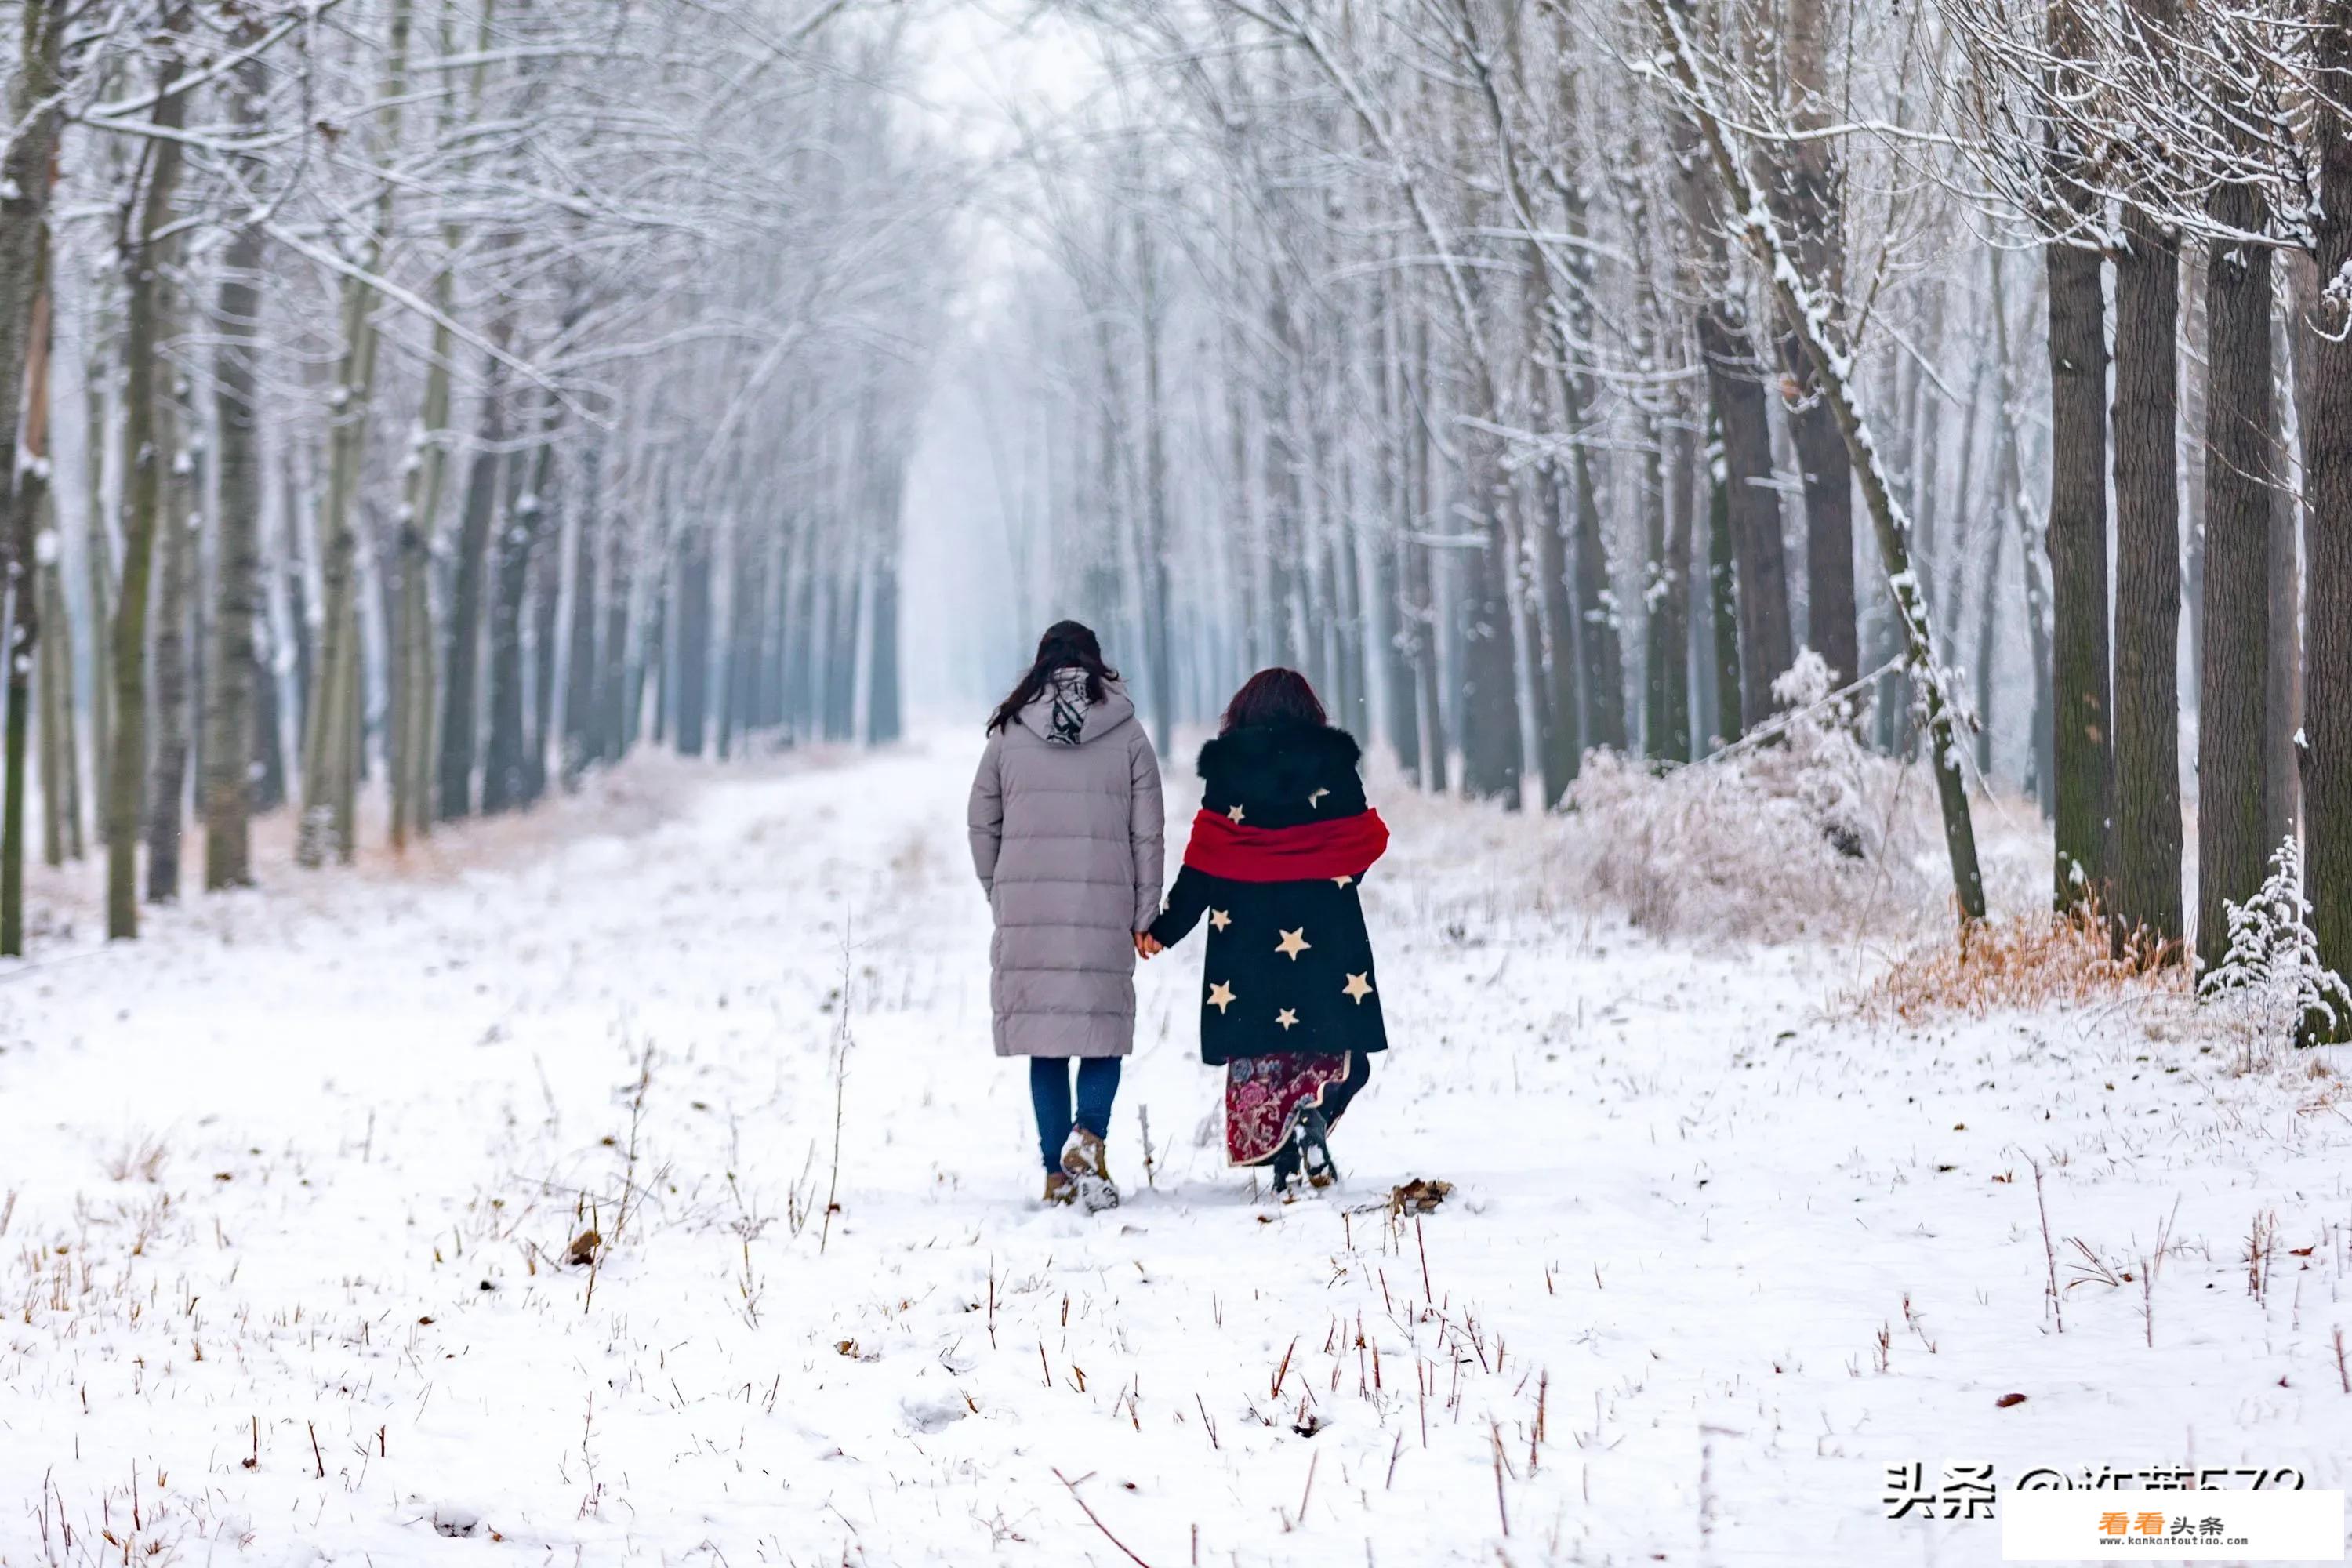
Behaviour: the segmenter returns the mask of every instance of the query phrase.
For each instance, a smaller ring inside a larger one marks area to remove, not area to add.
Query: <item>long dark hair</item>
[[[1118,673],[1105,663],[1096,634],[1082,623],[1065,619],[1048,627],[1040,639],[1033,664],[991,716],[985,733],[995,733],[1011,724],[1024,707],[1043,694],[1057,670],[1078,668],[1087,673],[1087,695],[1091,703],[1104,699],[1106,683],[1119,680]]]
[[[1254,674],[1234,694],[1222,718],[1221,732],[1254,725],[1286,725],[1318,727],[1328,723],[1327,711],[1306,678],[1293,669],[1275,666]]]

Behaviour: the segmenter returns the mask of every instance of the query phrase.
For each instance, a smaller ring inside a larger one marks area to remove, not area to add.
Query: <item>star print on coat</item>
[[[1372,811],[1357,768],[1360,752],[1352,738],[1328,726],[1244,724],[1211,740],[1199,753],[1197,814],[1183,868],[1169,889],[1168,910],[1151,921],[1150,935],[1170,950],[1191,936],[1207,950],[1179,971],[1178,991],[1189,986],[1201,1060],[1215,1067],[1304,1053],[1329,1057],[1385,1050],[1391,987],[1375,969],[1375,932],[1367,927],[1373,895],[1366,891],[1378,845],[1352,837],[1346,824]]]

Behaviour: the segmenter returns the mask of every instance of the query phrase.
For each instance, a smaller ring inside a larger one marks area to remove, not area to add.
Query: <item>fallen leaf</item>
[[[2010,1393],[1996,1398],[1996,1406],[2001,1408],[2012,1407],[2025,1402],[2027,1396],[2021,1393]]]
[[[1395,1214],[1420,1214],[1433,1212],[1448,1197],[1454,1189],[1453,1184],[1444,1180],[1414,1178],[1393,1188],[1390,1195],[1388,1206]]]

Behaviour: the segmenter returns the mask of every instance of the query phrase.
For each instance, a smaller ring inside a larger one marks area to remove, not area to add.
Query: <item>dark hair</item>
[[[1326,710],[1306,678],[1295,670],[1275,666],[1254,674],[1234,695],[1222,719],[1221,732],[1254,725],[1286,725],[1320,727],[1328,722]]]
[[[1082,623],[1065,619],[1048,627],[1040,639],[1033,664],[991,716],[985,733],[993,733],[1010,725],[1024,707],[1044,693],[1057,670],[1075,667],[1087,672],[1087,698],[1095,703],[1103,700],[1106,683],[1119,680],[1118,673],[1105,663],[1096,634]]]

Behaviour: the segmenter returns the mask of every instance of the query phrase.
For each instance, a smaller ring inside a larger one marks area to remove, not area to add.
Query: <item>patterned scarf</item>
[[[1051,692],[1052,703],[1050,732],[1045,737],[1050,742],[1076,746],[1082,742],[1085,719],[1091,704],[1087,690],[1089,677],[1082,668],[1066,667],[1054,673]]]

